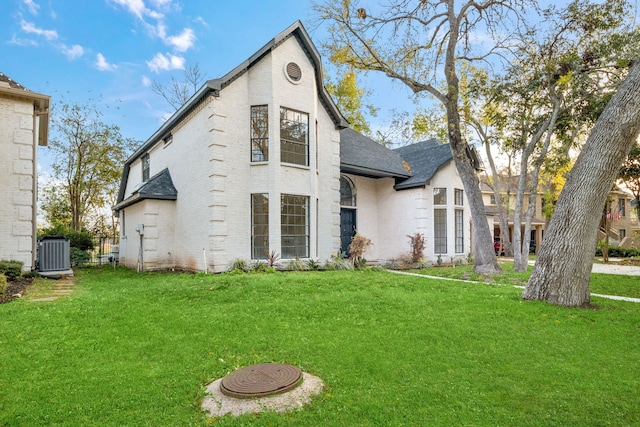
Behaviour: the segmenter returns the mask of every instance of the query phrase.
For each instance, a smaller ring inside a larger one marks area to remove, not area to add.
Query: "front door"
[[[353,237],[356,233],[356,210],[347,208],[341,208],[340,222],[341,228],[341,247],[340,249],[341,253],[349,255],[348,248],[351,242]]]

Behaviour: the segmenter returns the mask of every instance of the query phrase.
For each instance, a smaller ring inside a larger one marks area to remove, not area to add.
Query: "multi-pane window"
[[[347,206],[356,207],[356,195],[354,186],[352,182],[349,178],[342,176],[340,179],[340,196],[341,200],[340,202],[341,206]]]
[[[254,162],[268,161],[268,148],[269,144],[268,131],[268,106],[264,105],[251,107],[251,116],[250,120],[251,130],[251,161]]]
[[[447,201],[446,188],[434,188],[434,196],[433,201],[434,205],[446,205]]]
[[[464,191],[461,189],[455,189],[454,192],[454,202],[456,206],[463,206],[464,204]]]
[[[305,258],[309,258],[309,197],[283,194],[281,197],[281,255],[283,259]]]
[[[309,166],[309,145],[308,136],[309,118],[308,114],[281,107],[280,112],[280,129],[281,151],[281,162],[290,163]]]
[[[439,254],[447,253],[447,218],[446,209],[434,209],[434,253]]]
[[[619,234],[620,240],[624,239],[626,236],[626,229],[619,229]]]
[[[626,206],[625,199],[621,198],[618,201],[618,209],[619,215],[620,217],[624,217],[626,214]]]
[[[496,204],[496,199],[495,194],[491,194],[490,197],[490,205],[496,205],[497,203]]]
[[[267,194],[251,194],[251,243],[252,259],[267,259],[269,251],[269,200]]]
[[[455,211],[455,253],[464,253],[464,220],[463,222],[464,215],[464,211],[460,209],[456,209]]]
[[[150,175],[150,157],[148,153],[143,155],[141,159],[142,167],[142,181],[146,181],[149,179]]]

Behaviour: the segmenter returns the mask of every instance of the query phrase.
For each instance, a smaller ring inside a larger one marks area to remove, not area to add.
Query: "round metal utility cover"
[[[228,396],[244,399],[264,397],[281,393],[294,389],[302,383],[302,372],[297,368],[290,365],[270,363],[249,366],[232,372],[223,378],[220,384],[220,389],[222,393]]]

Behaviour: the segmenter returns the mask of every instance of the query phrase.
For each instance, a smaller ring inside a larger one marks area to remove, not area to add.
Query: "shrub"
[[[411,248],[411,262],[415,264],[419,262],[423,258],[423,254],[425,246],[425,238],[423,234],[417,232],[413,235],[406,235],[409,239]]]
[[[308,269],[314,271],[315,271],[319,270],[321,266],[320,265],[318,262],[312,259],[309,259],[307,262]]]
[[[83,267],[90,259],[90,255],[84,250],[80,249],[76,247],[70,247],[70,262],[72,267]]]
[[[353,269],[353,265],[345,258],[344,254],[337,253],[333,255],[332,254],[331,258],[326,261],[325,266],[325,270],[349,270]]]
[[[360,234],[356,233],[353,237],[351,242],[349,246],[350,259],[356,268],[360,268],[363,266],[362,259],[363,261],[363,256],[366,251],[372,244],[371,240]]]
[[[290,260],[288,264],[287,265],[287,270],[294,271],[305,271],[309,270],[307,263],[297,258],[294,259]]]
[[[276,264],[280,258],[280,255],[274,250],[272,250],[269,254],[267,261],[268,262],[268,266],[272,268],[275,267]]]
[[[268,268],[266,263],[261,261],[257,261],[252,265],[251,270],[254,272],[259,273],[263,273],[267,271],[267,267]]]
[[[0,274],[3,274],[6,278],[10,280],[14,280],[22,276],[22,271],[23,263],[18,261],[0,261]]]
[[[5,275],[1,273],[0,274],[0,295],[4,294],[6,290],[7,284],[7,279]]]
[[[610,246],[608,249],[608,257],[624,258],[640,256],[640,250],[633,248],[624,248],[616,246]],[[599,243],[594,256],[602,256],[602,246],[604,245]]]
[[[229,268],[229,271],[234,272],[234,271],[243,272],[248,272],[250,268],[248,264],[245,260],[241,259],[235,259],[231,264]]]

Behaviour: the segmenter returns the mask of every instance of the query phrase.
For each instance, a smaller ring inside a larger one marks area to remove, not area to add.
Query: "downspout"
[[[37,159],[37,148],[39,144],[40,128],[41,121],[39,119],[40,116],[47,115],[49,114],[48,108],[40,109],[34,105],[33,124],[33,142],[32,165],[32,256],[31,269],[36,270],[37,236],[37,218],[38,182]]]
[[[31,267],[31,271],[36,269],[37,237],[37,195],[38,185],[37,162],[37,152],[39,129],[37,129],[39,113],[34,105],[33,124],[33,149],[32,158],[32,246]]]

